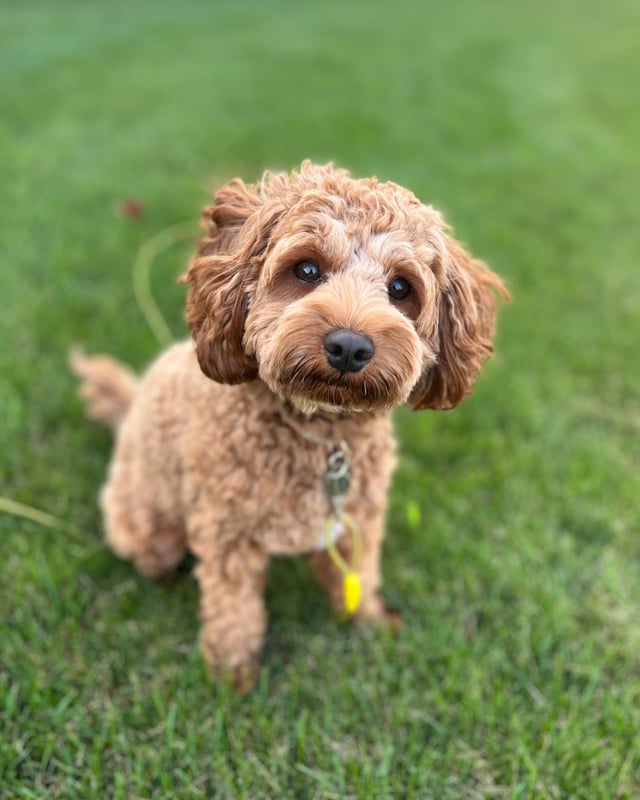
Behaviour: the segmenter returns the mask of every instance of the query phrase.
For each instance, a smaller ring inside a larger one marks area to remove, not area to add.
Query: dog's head
[[[507,296],[500,278],[469,256],[450,235],[439,213],[396,184],[352,179],[345,171],[304,162],[300,170],[289,175],[266,173],[258,187],[250,188],[238,179],[221,189],[203,215],[207,233],[184,279],[191,284],[187,300],[187,315],[202,371],[217,382],[236,383],[261,378],[272,391],[306,411],[388,409],[407,402],[415,408],[454,408],[469,392],[483,361],[491,354],[496,305],[493,290]]]

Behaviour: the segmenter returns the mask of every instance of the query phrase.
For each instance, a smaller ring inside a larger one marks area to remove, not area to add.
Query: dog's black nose
[[[329,332],[324,338],[324,346],[329,364],[343,374],[350,372],[358,372],[370,361],[374,354],[375,350],[373,343],[369,338],[345,329],[337,329]]]

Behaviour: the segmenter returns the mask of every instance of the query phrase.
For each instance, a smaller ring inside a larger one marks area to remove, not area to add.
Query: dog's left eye
[[[411,286],[407,280],[400,277],[396,277],[388,284],[388,291],[390,298],[397,301],[401,301],[407,298],[411,291]]]
[[[322,275],[319,265],[316,262],[309,260],[301,261],[293,267],[293,273],[297,279],[305,283],[314,284],[320,282]]]

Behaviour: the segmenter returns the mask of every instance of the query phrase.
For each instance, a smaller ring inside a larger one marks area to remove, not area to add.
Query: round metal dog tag
[[[337,497],[344,494],[349,488],[350,484],[349,460],[343,450],[338,449],[329,455],[327,462],[327,470],[325,474],[325,481],[330,497]]]

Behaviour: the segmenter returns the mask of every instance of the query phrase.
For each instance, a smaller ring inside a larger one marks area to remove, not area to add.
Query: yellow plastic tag
[[[357,609],[359,605],[361,596],[361,582],[360,577],[356,572],[349,570],[344,576],[344,584],[343,582],[345,608],[348,614],[353,614]]]

